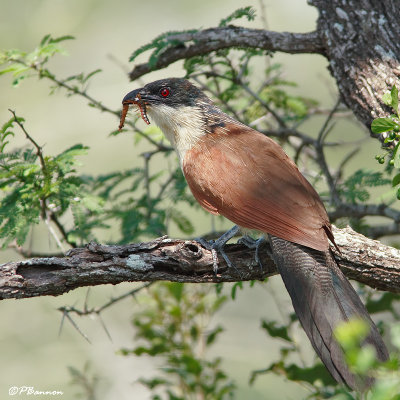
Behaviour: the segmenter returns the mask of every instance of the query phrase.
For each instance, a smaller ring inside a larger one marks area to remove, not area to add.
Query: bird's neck
[[[182,167],[186,152],[192,148],[203,136],[207,134],[207,130],[202,111],[200,107],[186,106],[175,108],[163,105],[159,105],[155,108],[148,107],[148,113],[150,117],[154,122],[163,132],[166,137],[177,152],[180,162],[181,167]]]

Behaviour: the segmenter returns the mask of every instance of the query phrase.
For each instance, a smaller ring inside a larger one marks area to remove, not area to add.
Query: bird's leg
[[[213,259],[213,268],[215,275],[218,270],[218,261],[217,252],[219,252],[224,259],[229,268],[233,268],[237,270],[237,269],[224,251],[224,247],[228,241],[232,238],[240,231],[240,227],[236,225],[233,227],[218,238],[217,240],[208,242],[208,241],[202,238],[197,239],[204,247],[212,251]]]
[[[263,265],[260,256],[260,247],[267,242],[266,241],[266,240],[264,236],[263,236],[258,239],[254,239],[251,237],[247,235],[244,236],[238,240],[238,243],[240,243],[251,249],[255,249],[255,260],[262,270],[263,270]],[[272,259],[272,253],[268,252],[269,254]]]

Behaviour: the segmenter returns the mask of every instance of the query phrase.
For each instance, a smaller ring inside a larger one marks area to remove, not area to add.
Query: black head
[[[206,95],[202,91],[187,80],[182,78],[169,78],[152,82],[139,89],[129,92],[123,99],[122,103],[131,102],[135,101],[139,95],[140,99],[147,105],[156,107],[157,105],[161,104],[176,108],[183,106],[194,106],[200,102],[205,103],[203,102],[209,103],[210,101]]]

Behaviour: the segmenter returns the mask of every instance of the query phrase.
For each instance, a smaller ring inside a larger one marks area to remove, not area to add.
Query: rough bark
[[[0,299],[31,297],[49,295],[57,296],[79,287],[128,282],[165,280],[181,282],[230,282],[244,280],[260,280],[277,273],[274,263],[268,256],[268,247],[262,249],[260,255],[263,262],[263,270],[254,261],[254,251],[238,244],[227,246],[227,253],[237,269],[228,269],[223,259],[219,258],[218,272],[214,274],[212,252],[204,248],[197,241],[187,241],[163,237],[150,242],[119,246],[109,246],[91,243],[85,247],[71,250],[63,257],[35,258],[23,261],[6,263],[0,266]],[[349,228],[343,229],[334,229],[336,240],[341,252],[334,250],[336,259],[344,272],[348,277],[378,289],[400,293],[400,250],[389,247],[360,235]]]
[[[249,29],[232,26],[202,30],[195,33],[184,33],[168,38],[179,45],[168,48],[160,54],[155,64],[148,63],[136,65],[129,75],[132,81],[156,69],[164,68],[176,61],[206,54],[219,49],[240,47],[253,48],[290,53],[310,53],[321,54],[327,58],[331,74],[335,78],[342,100],[368,129],[373,119],[378,116],[387,115],[392,111],[380,101],[383,94],[394,85],[400,88],[400,42],[398,34],[400,30],[400,8],[398,2],[391,0],[314,0],[309,2],[318,9],[319,13],[316,31],[307,33],[275,32],[265,30]]]
[[[368,128],[373,120],[378,116],[386,115],[391,112],[381,101],[382,95],[394,85],[400,88],[400,42],[399,38],[400,26],[400,9],[398,1],[390,0],[314,0],[310,2],[317,7],[319,11],[317,31],[323,43],[326,56],[329,62],[331,72],[336,81],[342,100]]]
[[[319,37],[316,32],[304,33],[276,32],[258,29],[251,29],[233,26],[212,28],[193,33],[182,33],[169,36],[168,40],[172,42],[181,44],[169,48],[160,55],[154,65],[147,63],[136,65],[129,75],[130,79],[134,80],[154,70],[164,68],[176,61],[210,53],[210,52],[233,47],[238,48],[254,48],[272,51],[280,51],[293,54],[300,53],[323,53],[324,49]]]

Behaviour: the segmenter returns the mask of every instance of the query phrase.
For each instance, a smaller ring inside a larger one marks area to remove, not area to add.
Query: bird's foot
[[[260,247],[267,242],[264,236],[258,239],[254,239],[251,237],[247,235],[246,235],[237,241],[240,243],[244,245],[250,249],[255,249],[255,259],[256,263],[260,266],[261,270],[262,272],[263,270],[263,265],[260,256]]]
[[[240,274],[238,270],[234,264],[227,255],[224,250],[226,243],[238,233],[240,229],[236,224],[235,226],[226,232],[222,235],[216,240],[208,241],[202,238],[195,239],[204,247],[211,250],[213,259],[213,269],[215,274],[217,274],[218,268],[218,251],[224,259],[229,268],[233,268]]]

